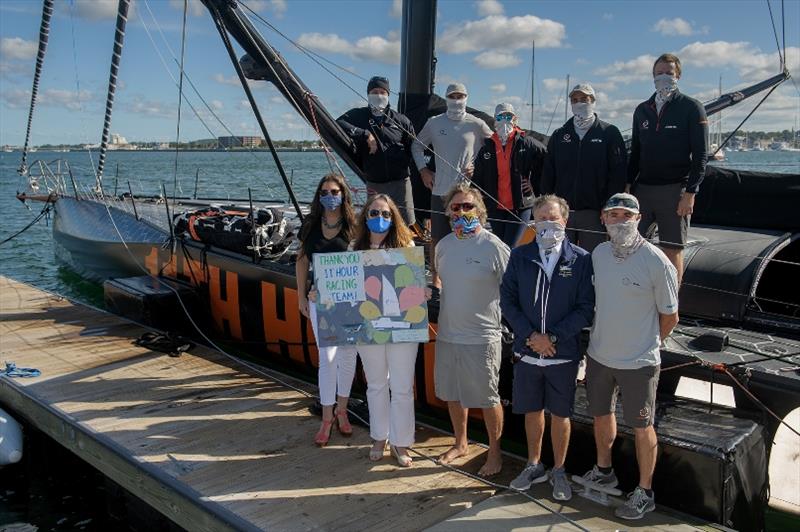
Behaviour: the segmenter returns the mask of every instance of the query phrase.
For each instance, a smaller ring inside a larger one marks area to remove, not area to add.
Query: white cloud
[[[220,100],[212,100],[210,103],[210,107],[216,111],[223,109],[224,105]]]
[[[479,16],[502,15],[504,12],[504,8],[502,4],[497,0],[480,0],[475,2],[478,12]]]
[[[209,13],[205,7],[200,0],[188,0],[188,14],[192,16],[203,16]],[[184,7],[184,0],[169,0],[169,5],[174,8],[182,12]]]
[[[665,36],[688,36],[696,33],[691,23],[679,17],[671,19],[661,18],[651,29],[652,31],[657,32]]]
[[[215,73],[213,77],[214,81],[222,84],[240,87],[241,86],[239,80],[238,76],[231,76],[230,78],[226,78],[223,74],[219,73]]]
[[[490,91],[496,94],[500,94],[505,92],[507,88],[505,84],[501,83],[497,84],[494,84],[489,87]]]
[[[346,55],[356,59],[376,61],[391,64],[398,64],[400,60],[400,43],[398,39],[389,39],[378,36],[369,36],[361,38],[353,43],[335,34],[304,33],[296,40],[300,45],[320,53],[336,53]]]
[[[71,110],[80,110],[83,103],[92,100],[93,94],[89,91],[85,90],[81,90],[79,94],[75,91],[51,88],[40,92],[37,99],[37,105],[41,106],[65,108]],[[2,99],[7,107],[12,108],[25,108],[29,107],[31,95],[30,90],[15,89],[2,92]]]
[[[389,13],[392,18],[398,18],[398,19],[402,17],[402,0],[393,0],[391,8]]]
[[[123,110],[142,116],[165,118],[172,118],[176,117],[176,108],[174,104],[146,98],[135,96],[131,100],[126,102],[123,106]]]
[[[566,87],[566,83],[564,79],[554,78],[546,78],[541,81],[541,83],[547,91],[560,91]]]
[[[259,12],[270,11],[280,19],[288,8],[286,0],[247,0],[247,6],[254,11]],[[208,10],[200,0],[188,0],[188,13],[192,16],[204,16],[209,14]],[[182,12],[184,8],[184,0],[169,0],[169,5],[173,8]]]
[[[529,15],[509,17],[501,15],[492,15],[479,20],[461,23],[448,28],[437,38],[438,50],[448,53],[456,53],[478,52],[488,49],[513,50],[530,47],[534,39],[538,48],[549,48],[562,46],[562,42],[565,38],[565,28],[563,24],[547,19],[542,19],[533,15]]]
[[[92,21],[115,19],[117,15],[118,7],[118,0],[74,0],[74,12],[80,18]],[[128,21],[133,18],[135,4],[131,2],[128,12]]]
[[[606,12],[604,13],[603,13],[601,18],[606,21],[610,21],[614,19],[614,15],[612,13]]]
[[[521,60],[513,54],[494,50],[488,50],[480,54],[473,58],[473,62],[480,67],[488,69],[496,69],[512,67],[520,64]]]
[[[5,37],[0,40],[0,56],[13,60],[29,60],[36,57],[38,46],[36,42],[23,39],[19,37]]]
[[[652,79],[652,69],[656,56],[645,54],[628,61],[617,61],[612,64],[595,69],[593,73],[597,75],[606,76],[606,81],[610,82],[627,84],[636,81],[640,81]]]

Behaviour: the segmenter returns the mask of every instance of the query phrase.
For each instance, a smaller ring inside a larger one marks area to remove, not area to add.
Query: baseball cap
[[[569,94],[570,98],[574,92],[580,92],[595,98],[597,97],[593,88],[590,84],[586,83],[580,83],[573,87]]]
[[[513,105],[509,103],[501,103],[496,106],[495,111],[495,115],[499,115],[505,113],[516,114],[514,110]]]
[[[452,93],[461,93],[467,95],[468,93],[464,84],[462,83],[452,83],[448,85],[445,95],[448,96]]]
[[[631,194],[625,193],[618,193],[613,195],[608,199],[603,208],[603,211],[607,211],[613,209],[620,208],[636,214],[640,214],[640,207],[637,198]]]

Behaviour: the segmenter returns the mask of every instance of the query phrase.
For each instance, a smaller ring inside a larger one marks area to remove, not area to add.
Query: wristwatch
[[[558,337],[556,335],[552,334],[548,334],[549,341],[554,345],[556,345],[558,341]]]

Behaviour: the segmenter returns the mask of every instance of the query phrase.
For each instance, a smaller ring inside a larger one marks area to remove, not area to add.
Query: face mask
[[[629,221],[613,224],[607,224],[606,229],[609,235],[612,245],[616,247],[628,247],[632,245],[637,241],[638,231],[638,220],[627,220]]]
[[[366,223],[368,228],[371,232],[380,234],[385,233],[391,228],[392,222],[390,219],[386,219],[381,216],[376,217],[367,219]]]
[[[654,77],[654,83],[657,93],[662,99],[670,96],[677,88],[677,78],[674,77],[668,74],[659,74]]]
[[[467,98],[459,99],[450,98],[446,98],[447,108],[447,117],[456,120],[464,119],[462,118],[466,115]]]
[[[541,221],[539,222],[535,222],[536,236],[536,240],[541,248],[547,250],[551,250],[564,240],[565,236],[565,226],[558,222],[552,221]]]
[[[388,106],[389,102],[389,98],[388,94],[368,94],[368,100],[371,110],[375,111],[379,111],[384,110]]]
[[[342,203],[342,194],[336,195],[329,194],[325,196],[320,196],[320,203],[325,209],[333,211],[340,207]]]
[[[512,122],[507,121],[503,121],[497,122],[496,120],[495,127],[496,131],[503,145],[506,143],[511,132],[514,130],[515,126]]]
[[[451,219],[451,226],[455,235],[460,239],[470,238],[475,235],[478,229],[481,225],[479,218],[473,214],[465,213],[457,217]]]
[[[572,111],[575,117],[584,120],[588,119],[593,118],[595,111],[595,102],[579,102],[572,104]]]

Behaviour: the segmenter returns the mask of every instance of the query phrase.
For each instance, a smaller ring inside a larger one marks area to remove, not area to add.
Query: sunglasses
[[[387,210],[370,209],[368,212],[368,218],[375,218],[382,215],[383,218],[388,220],[392,218],[392,214],[391,211]]]
[[[471,211],[475,208],[475,204],[468,202],[464,202],[460,203],[452,203],[450,206],[450,210],[453,212],[458,212],[462,211],[466,212]]]
[[[495,120],[498,121],[513,121],[514,117],[514,115],[509,113],[504,113],[495,116]]]
[[[320,195],[323,196],[328,196],[329,194],[333,196],[337,196],[341,193],[341,189],[321,189],[320,191]]]

